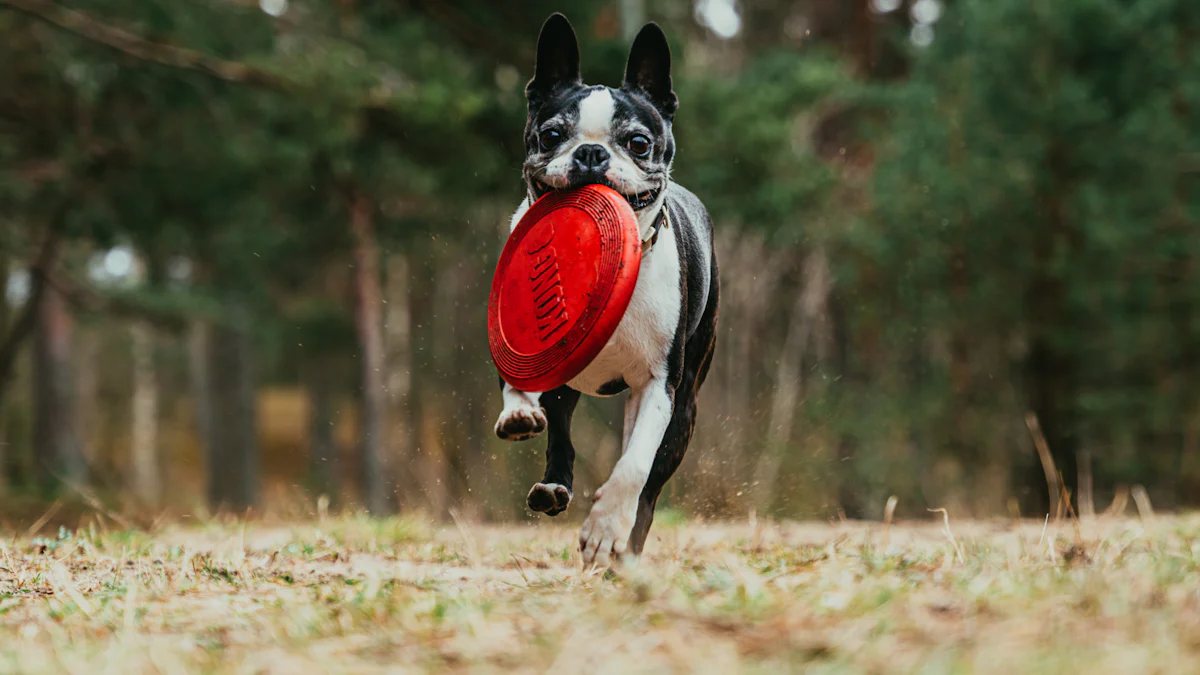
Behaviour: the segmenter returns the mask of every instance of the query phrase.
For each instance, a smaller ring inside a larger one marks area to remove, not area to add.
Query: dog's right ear
[[[543,24],[538,38],[534,76],[526,85],[526,96],[532,109],[546,100],[557,87],[566,84],[577,84],[581,82],[579,49],[576,35],[570,23],[562,13],[554,13]]]
[[[665,120],[672,121],[678,106],[678,99],[672,88],[670,48],[665,35],[658,25],[652,22],[645,25],[637,35],[631,49],[627,64],[624,84],[625,88],[642,92],[659,111]]]

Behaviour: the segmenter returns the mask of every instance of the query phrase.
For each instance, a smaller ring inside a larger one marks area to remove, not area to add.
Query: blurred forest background
[[[1034,439],[1042,439],[1078,509],[1103,508],[1128,485],[1144,485],[1158,508],[1200,503],[1200,6],[1196,0],[585,0],[572,3],[458,0],[0,0],[0,280],[0,489],[11,502],[85,494],[126,507],[173,511],[312,510],[320,494],[337,506],[503,520],[525,518],[524,494],[541,473],[543,440],[510,446],[491,434],[501,403],[486,343],[486,294],[510,215],[520,199],[524,98],[538,28],[550,11],[565,10],[580,34],[586,81],[618,85],[631,36],[646,19],[660,21],[672,41],[678,95],[676,179],[704,198],[716,221],[723,290],[718,349],[688,459],[663,498],[668,506],[703,516],[878,517],[892,494],[904,515],[946,505],[960,513],[1041,515],[1054,507]],[[579,494],[603,482],[619,449],[620,402],[585,399],[576,418]]]

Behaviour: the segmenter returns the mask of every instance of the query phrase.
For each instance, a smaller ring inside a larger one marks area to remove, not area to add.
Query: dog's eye
[[[651,141],[646,137],[639,134],[631,137],[627,142],[627,147],[633,155],[643,158],[649,155],[651,148]]]
[[[562,135],[559,131],[552,129],[543,130],[539,135],[539,143],[541,150],[546,151],[552,150],[560,144],[562,140]]]

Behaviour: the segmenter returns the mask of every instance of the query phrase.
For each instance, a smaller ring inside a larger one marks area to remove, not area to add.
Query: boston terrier
[[[543,480],[533,486],[526,499],[531,510],[553,516],[566,510],[571,500],[575,451],[570,434],[571,419],[581,393],[603,397],[631,391],[625,404],[622,454],[606,483],[594,492],[594,502],[579,537],[584,566],[610,567],[619,560],[632,563],[643,549],[661,490],[682,461],[694,428],[698,392],[705,379],[715,346],[719,285],[711,219],[699,198],[669,178],[676,147],[671,129],[679,101],[672,88],[670,51],[665,35],[655,23],[647,24],[634,39],[621,88],[583,84],[575,31],[565,16],[555,13],[544,23],[538,39],[534,75],[527,85],[528,117],[525,134],[527,156],[522,169],[527,195],[512,218],[510,233],[534,201],[548,192],[601,183],[623,194],[637,215],[643,251],[637,283],[626,312],[608,343],[586,369],[566,385],[549,392],[522,392],[501,381],[504,407],[494,428],[498,438],[515,441],[529,439],[547,430],[546,467]]]

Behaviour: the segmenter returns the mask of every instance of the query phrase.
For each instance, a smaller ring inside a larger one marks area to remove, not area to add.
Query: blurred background
[[[486,294],[510,216],[522,196],[524,90],[541,21],[563,9],[581,37],[585,81],[618,86],[631,37],[646,19],[661,22],[672,42],[678,97],[676,179],[704,199],[716,222],[723,291],[717,352],[688,457],[659,506],[702,517],[878,518],[892,494],[904,516],[943,506],[957,514],[1041,516],[1058,508],[1122,508],[1130,486],[1143,486],[1158,509],[1200,503],[1200,3],[1192,0],[646,0],[502,3],[464,0],[0,0],[0,353],[0,504],[82,499],[155,513],[256,512],[311,513],[322,494],[337,508],[464,514],[480,520],[528,520],[524,494],[541,475],[544,441],[506,445],[491,434],[501,402],[486,342]],[[621,401],[584,399],[576,416],[577,497],[602,483],[619,452]]]

